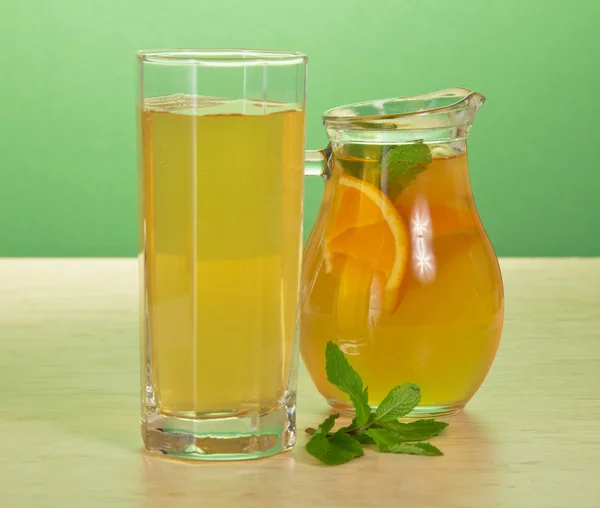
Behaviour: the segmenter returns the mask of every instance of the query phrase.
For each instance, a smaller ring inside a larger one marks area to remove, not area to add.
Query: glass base
[[[240,460],[261,458],[289,450],[293,447],[296,441],[295,405],[281,406],[265,414],[252,414],[243,416],[219,418],[211,417],[184,418],[164,415],[153,412],[146,412],[142,419],[141,431],[144,444],[150,451],[177,457],[199,460]]]
[[[417,407],[409,414],[402,418],[404,419],[438,418],[449,417],[458,414],[464,409],[466,402],[455,403],[442,405],[422,406]],[[328,399],[327,401],[331,407],[345,415],[354,416],[354,409],[352,405],[348,403],[338,401],[334,399]],[[376,410],[378,406],[375,406],[371,409]]]

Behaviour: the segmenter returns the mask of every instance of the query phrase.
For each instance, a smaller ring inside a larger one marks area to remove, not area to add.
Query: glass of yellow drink
[[[287,450],[295,444],[295,415],[298,301],[300,270],[306,56],[295,52],[235,50],[168,50],[137,52],[140,71],[139,126],[139,248],[141,292],[142,436],[147,449],[188,458],[220,460],[256,458]]]

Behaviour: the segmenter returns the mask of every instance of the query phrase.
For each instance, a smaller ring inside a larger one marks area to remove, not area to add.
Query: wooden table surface
[[[368,452],[365,457],[335,469],[318,465],[304,450],[304,434],[292,452],[256,461],[229,463],[189,463],[153,456],[142,450],[138,425],[138,370],[137,269],[136,260],[0,259],[0,508],[108,507],[361,507],[382,506],[464,508],[600,508],[600,259],[507,259],[502,262],[507,296],[505,329],[500,349],[489,377],[464,414],[451,418],[447,433],[432,441],[446,453],[444,457],[397,456]],[[300,429],[319,422],[329,410],[302,370],[298,405]]]

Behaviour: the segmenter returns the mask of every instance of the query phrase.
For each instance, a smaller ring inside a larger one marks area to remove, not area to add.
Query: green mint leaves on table
[[[420,402],[420,391],[418,386],[409,383],[393,388],[380,404],[376,410],[372,411],[368,403],[368,391],[359,375],[352,367],[339,347],[329,341],[326,348],[326,372],[329,381],[348,395],[357,413],[351,424],[332,433],[338,414],[329,415],[317,428],[309,428],[305,430],[311,436],[306,446],[307,452],[325,465],[339,465],[364,455],[363,445],[376,445],[378,452],[436,456],[443,455],[439,449],[427,442],[419,442],[438,435],[447,427],[448,423],[427,419],[422,419],[406,423],[399,422],[398,419],[410,413]]]

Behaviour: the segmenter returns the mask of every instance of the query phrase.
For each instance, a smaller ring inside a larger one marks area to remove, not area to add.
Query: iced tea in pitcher
[[[459,411],[480,386],[493,361],[500,337],[503,319],[503,294],[501,276],[493,249],[484,231],[475,206],[468,175],[466,138],[472,117],[484,98],[467,90],[455,89],[437,94],[336,108],[327,114],[325,122],[331,142],[325,154],[327,160],[325,192],[319,215],[305,250],[303,285],[301,348],[304,360],[317,386],[331,405],[343,411],[352,409],[344,394],[327,382],[324,367],[324,352],[327,341],[337,343],[368,386],[371,404],[376,406],[393,387],[410,381],[421,386],[422,399],[416,415],[444,415]]]

